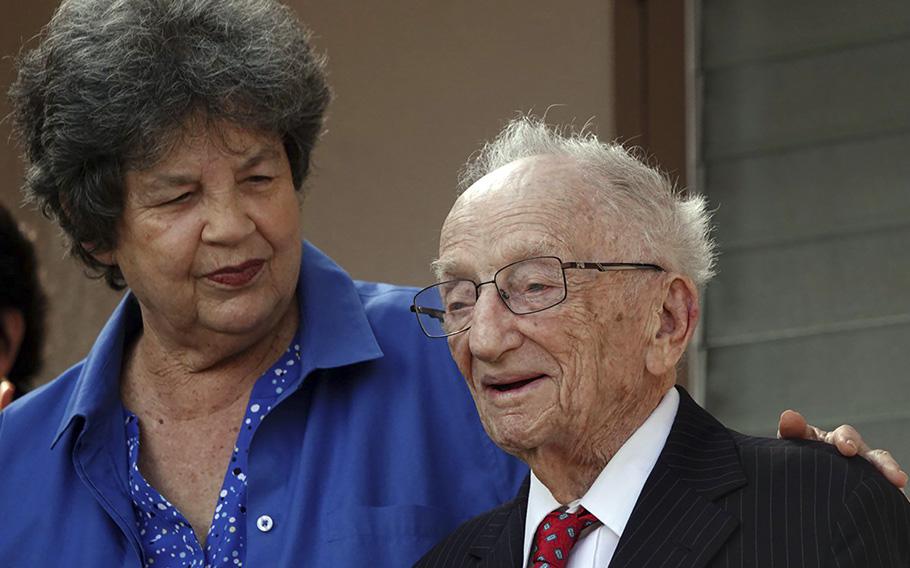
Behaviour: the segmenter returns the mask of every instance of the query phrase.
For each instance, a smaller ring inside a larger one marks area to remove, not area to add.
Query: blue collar
[[[358,292],[350,276],[331,259],[310,243],[304,242],[297,292],[300,315],[300,338],[303,357],[301,379],[315,369],[335,368],[376,359],[383,356],[366,315]],[[52,444],[54,446],[71,424],[80,419],[82,431],[90,429],[95,421],[111,423],[104,418],[114,418],[120,426],[122,411],[119,388],[122,358],[126,338],[135,334],[141,325],[141,315],[138,302],[129,291],[118,306],[102,330],[82,366]],[[288,396],[299,386],[299,382],[286,391]]]

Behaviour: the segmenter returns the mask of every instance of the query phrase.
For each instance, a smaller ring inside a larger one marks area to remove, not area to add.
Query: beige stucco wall
[[[413,284],[423,284],[429,277],[426,267],[435,254],[438,228],[453,198],[455,175],[464,159],[518,110],[544,111],[552,104],[562,105],[548,111],[554,121],[576,120],[579,124],[594,116],[597,131],[608,138],[613,132],[611,1],[575,0],[558,4],[544,0],[429,2],[394,0],[379,2],[292,1],[315,35],[315,43],[329,54],[330,80],[336,93],[324,139],[316,153],[309,197],[304,209],[307,237],[345,266],[355,277]],[[18,210],[16,214],[34,230],[51,304],[46,377],[52,377],[83,356],[118,298],[99,282],[87,280],[73,260],[64,260],[57,230],[33,211]],[[26,5],[3,0],[4,19],[0,20],[0,55],[10,56],[48,20],[56,1],[32,0]],[[0,199],[6,206],[18,207],[22,169],[9,136],[9,122],[0,122]],[[5,90],[13,76],[11,59],[0,59],[0,82]],[[9,110],[4,100],[0,111],[4,116]]]

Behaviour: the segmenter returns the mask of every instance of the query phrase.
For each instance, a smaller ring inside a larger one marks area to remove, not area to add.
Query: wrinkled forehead
[[[458,198],[444,224],[440,238],[440,255],[433,267],[437,277],[462,274],[465,270],[481,275],[514,261],[535,256],[553,255],[565,258],[581,255],[586,257],[603,248],[610,232],[602,208],[598,206],[595,190],[584,178],[577,164],[567,159],[549,156],[528,158],[510,163],[480,179]]]

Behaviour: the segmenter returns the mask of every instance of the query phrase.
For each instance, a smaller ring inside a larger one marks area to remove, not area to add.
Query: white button
[[[257,520],[257,528],[262,532],[269,532],[273,528],[274,524],[273,519],[268,515],[261,515]]]

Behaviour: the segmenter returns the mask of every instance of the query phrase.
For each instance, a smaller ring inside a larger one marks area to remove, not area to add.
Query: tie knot
[[[580,507],[576,513],[570,513],[557,510],[548,514],[538,527],[531,552],[532,568],[561,568],[565,566],[569,553],[577,541],[581,532],[586,528],[599,521],[593,514]]]

